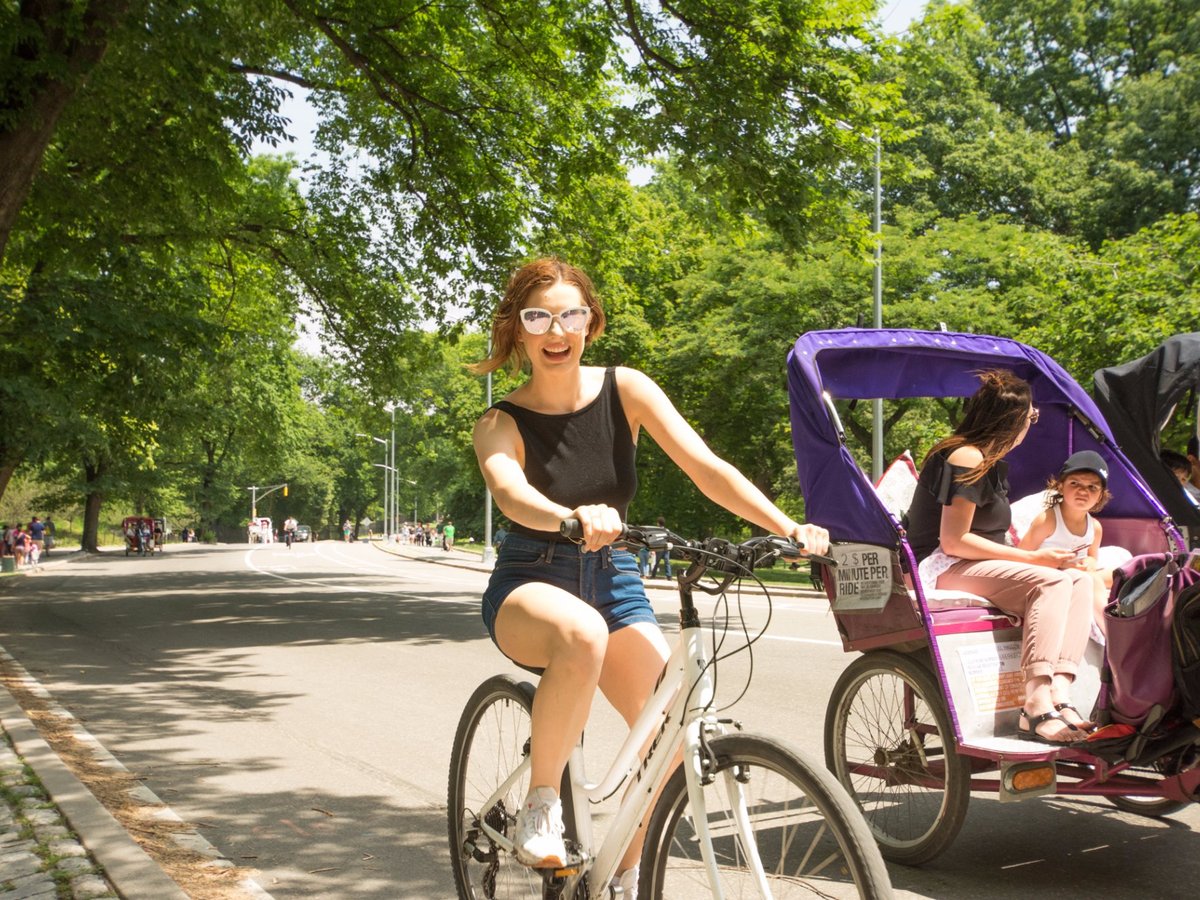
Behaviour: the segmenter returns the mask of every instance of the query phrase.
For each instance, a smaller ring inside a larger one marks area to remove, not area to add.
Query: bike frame
[[[690,585],[681,574],[681,632],[654,693],[635,722],[602,780],[593,784],[586,780],[582,741],[574,748],[567,766],[574,792],[574,824],[584,860],[583,872],[569,876],[565,892],[568,896],[583,876],[588,880],[588,896],[602,897],[640,823],[656,801],[682,748],[691,814],[714,898],[722,898],[702,788],[703,770],[702,738],[722,733],[723,727],[708,708],[715,694],[701,625],[692,603]],[[754,866],[763,898],[768,896],[765,877],[751,834],[749,816],[739,787],[731,780],[737,798],[735,824],[743,851]],[[631,779],[601,846],[592,854],[594,840],[590,804],[603,801]],[[488,799],[479,813],[481,827],[492,842],[512,853],[513,842],[486,824],[486,814],[531,765],[528,755]],[[644,761],[639,759],[639,750],[655,734]]]

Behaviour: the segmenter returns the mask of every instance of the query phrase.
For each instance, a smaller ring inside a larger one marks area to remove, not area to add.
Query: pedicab
[[[989,791],[1008,802],[1054,794],[1104,797],[1122,809],[1160,816],[1198,799],[1197,724],[1159,719],[1134,727],[1131,716],[1092,735],[1085,744],[1047,745],[1015,737],[1024,688],[1020,670],[1021,622],[976,596],[923,589],[898,508],[890,509],[848,450],[837,407],[839,401],[966,398],[978,388],[977,371],[1004,366],[1029,381],[1041,420],[1008,458],[1011,498],[1042,491],[1048,476],[1075,450],[1098,451],[1110,464],[1109,487],[1114,497],[1101,514],[1106,543],[1119,543],[1139,560],[1177,558],[1183,539],[1134,467],[1119,450],[1102,415],[1086,392],[1048,356],[1013,340],[977,335],[919,331],[846,329],[802,334],[788,358],[791,427],[807,519],[829,529],[839,566],[820,573],[845,650],[861,653],[840,676],[829,701],[824,728],[826,763],[859,803],[886,859],[907,864],[924,863],[949,848],[963,823],[971,791]],[[1101,674],[1121,676],[1098,643],[1091,642],[1072,694],[1073,704],[1099,722],[1117,721],[1115,700],[1125,701],[1126,678],[1101,685]]]
[[[1172,336],[1150,353],[1120,365],[1098,370],[1094,375],[1093,393],[1097,404],[1109,423],[1116,442],[1139,471],[1192,547],[1200,547],[1200,508],[1187,497],[1175,476],[1160,460],[1160,434],[1180,405],[1185,405],[1182,414],[1191,415],[1194,429],[1200,417],[1200,408],[1196,404],[1200,381],[1200,331]]]
[[[125,556],[135,553],[141,555],[152,554],[157,547],[161,553],[161,540],[156,540],[156,526],[158,535],[162,535],[161,525],[156,525],[155,518],[144,516],[129,516],[122,520],[121,530],[125,540]]]

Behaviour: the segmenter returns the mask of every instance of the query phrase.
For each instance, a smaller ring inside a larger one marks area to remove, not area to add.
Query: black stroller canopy
[[[1095,399],[1109,425],[1115,441],[1139,470],[1162,504],[1178,524],[1189,526],[1200,526],[1200,511],[1185,496],[1177,480],[1160,460],[1159,434],[1178,404],[1193,400],[1200,383],[1200,331],[1174,336],[1145,356],[1121,365],[1098,370],[1094,376]],[[1195,408],[1183,411],[1188,415],[1195,415]]]

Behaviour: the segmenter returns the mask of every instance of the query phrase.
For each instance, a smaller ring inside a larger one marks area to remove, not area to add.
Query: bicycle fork
[[[684,764],[693,831],[696,837],[714,900],[724,900],[719,868],[703,789],[715,780],[716,759],[707,745],[707,737],[724,732],[720,723],[711,716],[695,716],[688,721],[684,736]],[[731,768],[720,775],[729,801],[734,839],[752,873],[760,898],[769,900],[771,893],[757,845],[746,797],[742,772]],[[698,666],[697,681],[698,709],[707,709],[713,698],[712,683],[705,660],[702,634],[699,627],[685,628],[684,637],[688,660]]]

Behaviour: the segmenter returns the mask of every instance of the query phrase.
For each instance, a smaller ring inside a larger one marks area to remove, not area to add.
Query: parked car
[[[296,527],[295,531],[294,540],[301,542],[308,542],[314,539],[310,526],[301,524]]]

